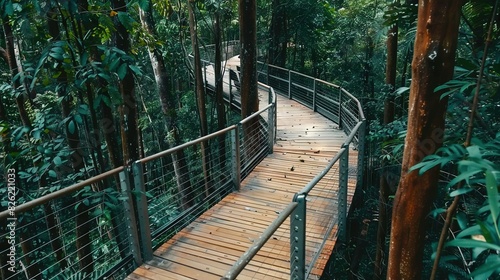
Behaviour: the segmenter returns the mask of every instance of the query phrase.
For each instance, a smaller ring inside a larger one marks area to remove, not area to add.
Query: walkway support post
[[[317,93],[316,86],[317,79],[313,79],[313,89],[312,106],[313,112],[314,112],[318,111],[316,109],[316,97]]]
[[[136,266],[140,266],[143,262],[139,244],[139,238],[137,226],[137,221],[134,209],[133,202],[131,194],[130,177],[130,173],[128,168],[126,168],[119,173],[120,184],[122,193],[127,199],[123,201],[124,217],[126,221],[126,225],[127,237],[132,255],[133,255]]]
[[[132,169],[134,185],[135,192],[137,193],[136,198],[137,213],[138,217],[139,225],[140,238],[142,251],[142,256],[144,261],[152,260],[153,256],[151,232],[149,220],[148,208],[147,201],[146,192],[144,180],[144,173],[143,166],[141,162],[136,161],[132,165]]]
[[[231,161],[233,172],[231,174],[235,192],[240,190],[241,174],[241,166],[240,147],[239,128],[241,124],[237,124],[239,125],[235,125],[235,127],[232,131],[232,156]]]
[[[291,75],[292,75],[290,70],[288,70],[288,95],[289,99],[292,99],[293,95],[292,97],[291,84],[292,86]]]
[[[365,146],[366,124],[366,120],[362,120],[362,124],[359,128],[358,133],[358,149],[357,176],[357,185],[356,187],[357,189],[363,186],[364,174],[364,166],[365,150]]]
[[[339,98],[338,117],[338,125],[339,129],[342,129],[342,87],[339,87]]]
[[[306,229],[306,195],[297,193],[294,197],[293,202],[297,202],[298,204],[294,211],[292,213],[290,217],[291,221],[290,222],[290,279],[295,280],[304,280],[306,271],[305,268],[305,251]]]
[[[349,166],[348,162],[349,158],[349,144],[344,143],[339,153],[341,153],[340,161],[339,178],[338,208],[339,232],[337,239],[345,243],[347,240],[347,228],[346,224],[347,210],[347,200],[348,178],[348,170]]]
[[[268,114],[268,136],[269,154],[273,154],[274,141],[274,137],[276,122],[275,113],[277,109],[275,103],[273,106],[269,107]],[[269,99],[269,103],[273,103],[273,98],[272,93],[270,88],[268,91]]]

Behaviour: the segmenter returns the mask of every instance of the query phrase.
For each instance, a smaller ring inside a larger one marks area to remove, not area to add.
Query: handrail
[[[90,178],[70,186],[51,193],[45,195],[28,202],[16,206],[13,212],[17,214],[18,213],[22,213],[44,204],[48,202],[55,199],[60,198],[69,194],[77,191],[87,186],[91,185],[100,181],[105,178],[119,173],[124,170],[125,166],[121,166]],[[0,221],[2,221],[10,216],[12,212],[11,210],[6,210],[1,212],[0,213]]]
[[[297,202],[290,202],[287,206],[278,216],[259,237],[258,239],[254,241],[252,246],[237,260],[233,266],[225,275],[221,280],[232,280],[236,278],[241,272],[245,267],[264,245],[267,241],[275,232],[288,217],[294,211],[298,204]]]
[[[210,134],[185,143],[166,150],[152,155],[136,161],[138,163],[143,163],[143,164],[162,157],[191,146],[205,141],[224,134],[227,132],[232,130],[236,128],[236,125],[232,125],[230,126]]]

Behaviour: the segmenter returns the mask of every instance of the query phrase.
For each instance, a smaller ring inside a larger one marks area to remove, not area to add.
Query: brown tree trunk
[[[223,60],[222,55],[222,49],[221,24],[220,10],[217,10],[215,14],[214,30],[215,36],[215,89],[217,117],[217,126],[218,130],[223,130],[226,126],[226,116],[224,100],[223,95],[223,75],[222,64],[221,64]],[[226,155],[225,138],[225,134],[218,137],[219,168],[223,168],[226,162]],[[225,174],[221,174],[221,176],[218,181],[222,181]]]
[[[124,164],[129,164],[138,159],[139,159],[139,136],[137,107],[135,93],[135,83],[133,74],[129,67],[127,67],[125,78],[119,81],[119,91],[122,97],[123,103],[120,107],[121,133]],[[131,47],[129,37],[129,33],[125,26],[115,17],[114,22],[115,27],[114,44],[117,48],[129,54]],[[112,0],[111,3],[112,9],[117,12],[127,12],[127,3],[123,0]]]
[[[197,29],[194,11],[194,0],[188,0],[189,21],[192,49],[194,56],[194,67],[195,89],[197,100],[197,105],[199,114],[201,136],[204,136],[208,134],[208,129],[205,96],[201,60],[198,42]],[[202,167],[204,175],[205,189],[205,196],[210,195],[214,190],[211,184],[210,185],[209,148],[208,141],[201,142],[202,163]]]
[[[240,56],[241,70],[241,114],[242,118],[246,118],[259,109],[259,103],[257,87],[256,56],[256,0],[239,0],[240,35],[241,52]]]
[[[4,32],[6,48],[5,49],[7,56],[8,60],[7,62],[9,66],[14,88],[17,89],[20,87],[20,79],[13,79],[19,73],[18,66],[15,55],[15,44],[13,32],[8,18],[2,18],[2,23]],[[16,98],[16,102],[21,120],[23,125],[27,127],[31,127],[31,121],[27,112],[25,108],[25,94],[19,94]]]
[[[433,154],[442,144],[444,131],[447,102],[447,98],[441,99],[441,92],[434,92],[435,88],[451,79],[453,75],[455,57],[462,1],[451,0],[441,1],[419,0],[417,32],[412,68],[412,80],[410,91],[408,126],[403,157],[401,180],[395,197],[392,218],[390,249],[388,267],[388,279],[420,279],[422,270],[422,260],[425,241],[426,224],[426,218],[431,208],[437,189],[439,169],[435,168],[430,170],[419,176],[418,171],[409,172],[410,168],[421,161],[426,155]]]
[[[79,128],[74,118],[70,117],[72,100],[66,89],[67,85],[67,74],[61,64],[55,70],[60,72],[57,79],[59,85],[57,90],[57,94],[61,99],[61,107],[63,119],[67,119],[65,126],[65,131],[70,151],[70,160],[73,173],[80,173],[84,166],[83,152],[80,148]],[[93,262],[90,235],[92,227],[92,220],[89,214],[89,207],[81,202],[76,210],[77,212],[75,219],[76,223],[76,246],[80,270],[91,274],[93,270]],[[60,40],[60,31],[58,23],[57,16],[54,12],[49,12],[49,19],[48,23],[49,29],[49,34],[56,40]],[[80,196],[77,200],[83,199]]]
[[[374,278],[377,279],[381,278],[383,270],[382,264],[385,253],[385,245],[387,221],[388,220],[387,207],[389,192],[389,183],[387,177],[388,173],[385,169],[386,162],[381,163],[382,174],[380,175],[379,198],[378,208],[379,212],[377,234],[377,245]],[[398,27],[396,23],[388,30],[387,41],[387,51],[386,74],[386,84],[389,85],[389,93],[384,102],[384,124],[386,125],[390,123],[394,120],[394,99],[393,92],[395,88],[396,79],[397,57],[398,35]]]
[[[170,80],[163,57],[158,49],[151,45],[148,50],[158,90],[162,111],[166,120],[166,127],[169,134],[169,147],[175,147],[181,143],[177,125],[176,97],[170,86]],[[188,209],[194,204],[194,195],[190,181],[188,165],[187,166],[184,150],[181,149],[171,155],[177,182],[178,193],[181,195],[182,209]],[[140,9],[140,19],[143,27],[149,34],[156,35],[155,25],[150,9],[145,11]],[[153,4],[150,2],[149,7]]]
[[[287,35],[286,12],[286,7],[282,0],[272,0],[272,14],[270,30],[270,34],[271,38],[269,47],[269,51],[268,63],[275,66],[285,67],[286,59]]]
[[[259,104],[257,84],[256,57],[256,0],[239,0],[240,37],[241,51],[240,57],[241,69],[241,114],[242,120],[259,110]],[[258,147],[255,143],[260,143],[259,134],[259,121],[257,117],[251,121],[247,122],[243,125],[244,143],[245,148],[242,152],[242,157],[243,161],[250,160],[252,155],[258,154]]]

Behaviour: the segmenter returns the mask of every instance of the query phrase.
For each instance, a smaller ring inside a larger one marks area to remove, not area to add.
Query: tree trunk
[[[241,70],[241,114],[242,120],[259,110],[259,104],[257,84],[256,57],[256,0],[239,0],[240,36],[241,52],[240,56]],[[257,117],[251,121],[247,122],[243,125],[244,143],[245,148],[242,152],[242,157],[243,161],[250,160],[252,155],[258,154],[258,146],[255,144],[260,142],[259,135],[259,121]]]
[[[19,72],[17,63],[15,55],[14,37],[12,29],[10,22],[8,18],[2,18],[2,21],[5,39],[6,48],[6,52],[8,60],[7,62],[9,66],[14,88],[17,89],[21,86],[19,78],[15,79],[14,78]],[[16,98],[16,102],[20,117],[23,125],[27,127],[31,127],[31,121],[27,112],[25,108],[25,94],[19,94]]]
[[[72,172],[79,174],[84,167],[83,153],[80,148],[79,129],[76,121],[71,115],[71,108],[72,100],[67,91],[67,74],[62,65],[59,63],[55,70],[60,72],[57,78],[58,85],[57,92],[58,97],[61,98],[61,107],[63,119],[67,119],[65,126],[65,131],[70,151],[70,159]],[[88,273],[92,273],[93,269],[93,262],[90,235],[92,227],[91,219],[89,213],[89,207],[81,202],[77,208],[76,221],[76,246],[80,269]],[[56,41],[61,39],[57,16],[56,12],[48,12],[48,30],[51,37]],[[77,200],[83,199],[83,197],[78,197]]]
[[[188,0],[189,20],[192,48],[194,56],[194,67],[195,89],[197,100],[197,105],[199,114],[201,136],[204,136],[208,134],[208,129],[205,96],[201,60],[198,42],[197,29],[194,11],[194,0]],[[210,183],[209,150],[208,140],[201,142],[202,166],[204,176],[205,190],[205,196],[210,195],[214,190]]]
[[[241,55],[240,54],[241,72],[241,115],[243,119],[258,111],[259,107],[259,103],[257,86],[256,55],[256,0],[239,0],[240,33]]]
[[[381,165],[382,173],[380,177],[379,196],[379,202],[378,207],[379,213],[377,235],[377,247],[376,254],[374,279],[380,279],[382,275],[382,264],[385,253],[385,245],[387,221],[388,220],[387,207],[389,192],[389,183],[387,177],[388,173],[385,169],[386,162],[382,161]],[[393,92],[395,88],[396,79],[397,57],[398,35],[398,25],[394,24],[388,31],[387,40],[387,51],[386,74],[386,84],[389,85],[389,93],[384,102],[384,125],[391,123],[394,119],[394,97]]]
[[[120,111],[122,147],[124,163],[127,165],[139,159],[139,136],[137,107],[135,95],[135,83],[133,74],[129,67],[127,67],[126,73],[123,79],[119,80],[119,91],[123,100],[119,110]],[[115,17],[114,22],[115,27],[114,40],[114,45],[119,49],[126,53],[130,53],[131,45],[130,47],[129,33],[125,26]],[[123,0],[112,0],[111,3],[112,9],[117,12],[127,12],[127,3]]]
[[[274,65],[281,67],[285,67],[286,59],[287,37],[286,10],[285,3],[282,3],[282,0],[272,0],[272,14],[270,31],[271,41],[270,39],[268,63]]]
[[[218,130],[223,130],[226,126],[226,116],[224,100],[223,95],[223,75],[222,64],[221,64],[223,60],[222,55],[222,47],[221,28],[220,24],[221,19],[220,14],[220,10],[217,10],[215,14],[214,30],[215,36],[215,88],[217,119],[217,126]],[[225,135],[218,136],[219,168],[223,168],[226,163],[226,154],[225,139]],[[226,174],[221,173],[220,172],[221,176],[218,181],[221,182]]]
[[[163,57],[158,49],[151,45],[148,50],[158,90],[161,106],[166,122],[166,127],[169,134],[169,146],[174,147],[180,144],[181,141],[178,133],[176,105],[176,96],[169,85],[170,80]],[[183,150],[181,149],[171,155],[177,182],[178,192],[181,196],[182,209],[189,209],[194,203],[194,195],[190,181],[188,165]],[[140,18],[143,28],[150,34],[156,34],[155,26],[150,9],[146,11],[140,9]],[[148,6],[151,7],[151,1]]]
[[[441,92],[434,92],[435,88],[451,79],[453,75],[455,57],[462,1],[448,0],[437,1],[419,0],[417,32],[412,68],[412,81],[410,90],[408,126],[403,157],[401,178],[395,198],[392,219],[390,250],[388,266],[388,279],[420,279],[422,270],[422,260],[425,241],[426,224],[426,218],[431,208],[437,189],[439,168],[432,169],[419,176],[418,171],[409,172],[410,168],[421,161],[427,155],[432,154],[442,145],[444,132],[447,98],[441,99]]]

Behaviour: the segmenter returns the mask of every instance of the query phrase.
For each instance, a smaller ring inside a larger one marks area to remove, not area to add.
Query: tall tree
[[[241,51],[240,57],[241,69],[241,115],[243,119],[258,111],[259,103],[257,85],[257,78],[256,63],[257,65],[256,36],[257,31],[256,26],[256,0],[239,0],[240,39]]]
[[[120,107],[121,130],[123,158],[126,165],[138,159],[140,154],[139,147],[139,134],[137,106],[135,94],[135,83],[132,71],[128,65],[125,69],[126,73],[119,81],[119,89],[122,99],[122,103]],[[129,32],[126,27],[119,18],[120,13],[127,13],[127,3],[123,0],[111,0],[111,8],[116,12],[118,16],[115,16],[114,23],[116,30],[114,36],[114,45],[119,49],[126,53],[130,53],[131,47],[129,36]]]
[[[422,261],[425,238],[426,224],[426,219],[437,191],[439,167],[432,169],[420,176],[418,171],[408,171],[412,166],[420,162],[424,156],[434,153],[442,145],[445,123],[445,116],[447,105],[447,98],[441,98],[441,92],[434,92],[435,88],[451,79],[453,75],[462,1],[448,0],[439,1],[425,0],[419,0],[418,12],[417,33],[414,46],[414,54],[412,66],[412,82],[410,88],[408,123],[407,133],[403,158],[401,178],[394,202],[388,268],[388,279],[421,279]]]
[[[388,85],[389,91],[384,103],[384,117],[383,122],[385,126],[394,120],[394,103],[393,92],[395,88],[397,63],[398,35],[398,24],[396,23],[389,28],[386,41],[387,47],[386,76],[386,85]],[[379,196],[379,207],[378,205],[379,214],[377,236],[377,247],[375,263],[375,279],[380,278],[382,274],[382,262],[385,251],[385,245],[387,221],[387,206],[389,194],[389,182],[388,173],[385,169],[385,162],[382,162],[382,173],[380,177]]]
[[[198,41],[198,32],[196,20],[194,12],[195,10],[195,0],[188,0],[189,25],[190,29],[191,41],[194,58],[194,66],[195,89],[197,102],[199,121],[200,119],[200,128],[201,136],[208,135],[208,127],[205,96],[205,90],[202,72],[202,68],[201,59]],[[213,188],[210,183],[209,150],[208,141],[203,141],[201,144],[202,161],[205,187],[205,195],[208,196],[213,192]]]
[[[215,11],[214,18],[215,52],[215,93],[216,99],[217,121],[217,129],[220,130],[224,129],[226,126],[226,117],[224,97],[223,88],[223,75],[222,62],[224,58],[222,56],[222,40],[221,15],[222,11],[220,2],[218,3]],[[225,135],[218,136],[219,162],[223,165],[226,160]]]
[[[181,141],[177,124],[176,99],[175,94],[170,86],[170,79],[162,54],[153,42],[148,47],[148,51],[155,78],[156,83],[161,104],[162,111],[166,120],[166,128],[169,135],[169,144],[171,148],[181,144]],[[181,196],[182,208],[187,209],[194,204],[194,195],[190,181],[188,168],[183,148],[171,154],[174,170],[176,176],[178,192]],[[156,36],[155,23],[152,16],[152,4],[150,0],[146,8],[139,11],[141,23],[144,29],[151,35]]]
[[[285,6],[286,1],[282,0],[272,0],[272,11],[270,29],[270,38],[268,62],[269,64],[274,65],[281,67],[285,67],[286,58],[287,40],[287,28],[286,5]]]

